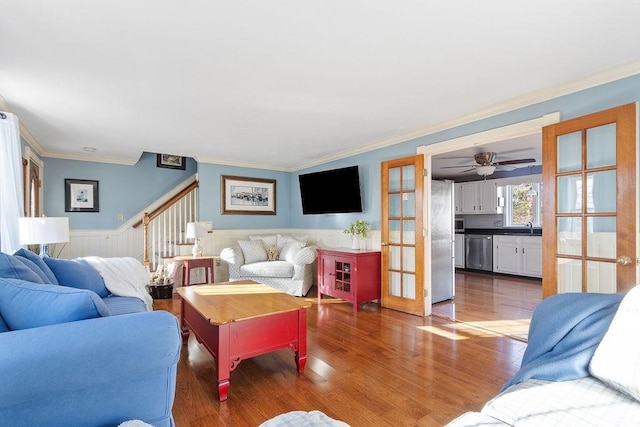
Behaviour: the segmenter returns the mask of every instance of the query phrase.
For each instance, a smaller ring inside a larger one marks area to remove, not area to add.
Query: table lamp
[[[19,220],[19,241],[21,245],[40,244],[40,257],[48,256],[48,245],[54,243],[61,243],[69,241],[69,222],[67,217],[21,217]]]
[[[200,238],[204,237],[208,233],[205,225],[199,222],[188,222],[186,230],[186,238],[189,239],[194,238],[194,245],[192,249],[192,253],[194,257],[202,256],[202,248],[200,245]]]

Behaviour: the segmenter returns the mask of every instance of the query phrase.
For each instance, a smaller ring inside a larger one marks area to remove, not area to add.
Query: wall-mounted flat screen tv
[[[318,214],[339,213],[362,212],[362,207],[358,165],[349,167],[299,175],[299,179],[303,214]]]

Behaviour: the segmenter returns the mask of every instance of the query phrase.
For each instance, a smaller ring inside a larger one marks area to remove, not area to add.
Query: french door
[[[576,292],[601,292],[610,293],[628,290],[637,283],[637,211],[636,130],[637,124],[636,103],[623,106],[543,127],[543,245],[548,254],[543,258],[543,298],[557,293]]]
[[[382,262],[381,306],[421,316],[425,316],[424,270],[423,204],[424,170],[424,158],[422,154],[384,162],[381,169],[382,198],[381,242]]]

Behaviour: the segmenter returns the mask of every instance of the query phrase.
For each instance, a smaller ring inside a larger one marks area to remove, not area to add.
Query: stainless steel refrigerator
[[[431,187],[431,262],[432,304],[454,298],[455,293],[454,258],[454,181],[444,181],[432,180]]]

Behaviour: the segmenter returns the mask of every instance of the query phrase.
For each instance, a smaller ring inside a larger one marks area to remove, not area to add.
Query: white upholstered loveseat
[[[220,252],[220,258],[229,265],[229,281],[251,280],[268,285],[274,288],[294,296],[305,296],[313,284],[313,268],[317,255],[315,246],[307,244],[306,239],[298,237],[275,235],[261,235],[259,236],[250,236],[248,240],[239,240],[237,246],[225,248]],[[268,261],[268,249],[271,245],[278,248],[278,258],[272,261]]]

